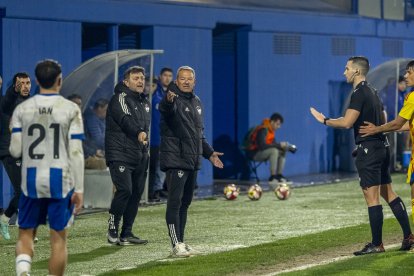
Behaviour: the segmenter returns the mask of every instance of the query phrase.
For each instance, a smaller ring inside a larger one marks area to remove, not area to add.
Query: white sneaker
[[[199,255],[203,254],[201,252],[194,249],[190,246],[187,244],[185,244],[185,248],[187,251],[191,256]]]
[[[172,258],[185,258],[190,256],[190,254],[186,249],[186,245],[183,243],[178,243],[173,247],[171,255]]]

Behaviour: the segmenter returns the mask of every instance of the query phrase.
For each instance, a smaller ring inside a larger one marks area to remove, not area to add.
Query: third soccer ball
[[[262,194],[262,188],[257,184],[255,184],[251,186],[250,187],[247,194],[249,199],[254,200],[259,200],[261,198]]]
[[[290,188],[288,184],[282,183],[283,184],[279,184],[274,191],[276,196],[279,200],[285,200],[289,198],[290,194]]]
[[[233,200],[237,198],[239,194],[240,189],[234,184],[228,184],[224,189],[224,195],[227,200]]]

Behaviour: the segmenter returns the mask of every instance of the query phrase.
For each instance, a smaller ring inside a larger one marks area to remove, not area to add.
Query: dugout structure
[[[100,99],[105,99],[109,100],[113,95],[115,86],[122,77],[125,70],[131,66],[140,66],[145,68],[146,75],[149,79],[150,88],[152,85],[154,66],[154,60],[156,55],[163,54],[164,50],[142,50],[128,49],[108,52],[90,59],[83,63],[66,77],[63,82],[61,93],[65,98],[74,93],[82,96],[82,111],[84,115],[91,111],[95,102]],[[110,201],[108,202],[108,206],[104,206],[107,196],[112,194],[112,185],[106,185],[101,180],[95,181],[93,175],[109,175],[107,171],[87,173],[84,174],[88,177],[92,175],[85,184],[85,204],[90,203],[100,203],[99,206],[91,206],[102,208],[109,207]],[[148,202],[148,175],[142,200]],[[93,185],[105,185],[98,188]],[[150,102],[153,97],[149,97]],[[107,186],[111,186],[109,191]]]

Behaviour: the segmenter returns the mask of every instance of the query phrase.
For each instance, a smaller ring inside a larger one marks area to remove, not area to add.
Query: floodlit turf
[[[414,268],[413,264],[414,260],[414,253],[400,252],[395,250],[384,254],[371,255],[352,258],[348,260],[339,262],[332,263],[328,265],[320,266],[302,271],[280,274],[285,276],[302,275],[300,276],[311,275],[317,276],[322,275],[334,275],[361,276],[388,275],[397,276],[402,275],[400,276],[414,275]]]
[[[107,213],[82,216],[70,232],[69,245],[69,263],[66,275],[90,274],[95,275],[103,273],[118,275],[121,269],[136,268],[145,275],[173,273],[181,276],[184,269],[190,275],[220,275],[232,272],[236,273],[273,265],[294,256],[315,252],[341,244],[346,245],[355,243],[361,245],[369,239],[369,228],[366,224],[345,229],[341,228],[363,224],[368,221],[367,210],[359,186],[356,182],[344,182],[330,185],[294,189],[291,198],[286,201],[278,201],[273,193],[266,192],[260,201],[250,201],[244,194],[234,201],[227,201],[223,199],[195,201],[190,208],[186,237],[186,241],[196,249],[211,254],[206,256],[194,257],[184,261],[164,262],[157,261],[168,257],[170,246],[164,219],[165,213],[165,205],[141,208],[134,227],[135,234],[150,241],[148,245],[127,247],[110,246],[106,243]],[[49,252],[48,236],[47,228],[41,227],[38,235],[40,240],[35,247],[36,253],[33,266],[33,275],[47,275],[47,259]],[[14,275],[14,243],[0,239],[0,275]],[[396,191],[401,194],[405,202],[409,203],[409,186],[401,184],[404,178],[401,174],[393,179],[400,184],[395,186]],[[400,234],[398,227],[393,220],[385,223],[386,231],[390,235]],[[385,205],[384,212],[386,217],[392,217],[390,210]],[[17,228],[11,228],[12,239],[16,240]],[[222,267],[229,267],[224,272]]]

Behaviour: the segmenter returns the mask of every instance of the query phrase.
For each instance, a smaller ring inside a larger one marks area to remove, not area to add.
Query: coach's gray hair
[[[192,67],[188,66],[182,66],[178,68],[176,76],[178,77],[176,78],[178,78],[180,71],[187,70],[192,72],[195,80],[196,76],[195,71]]]

